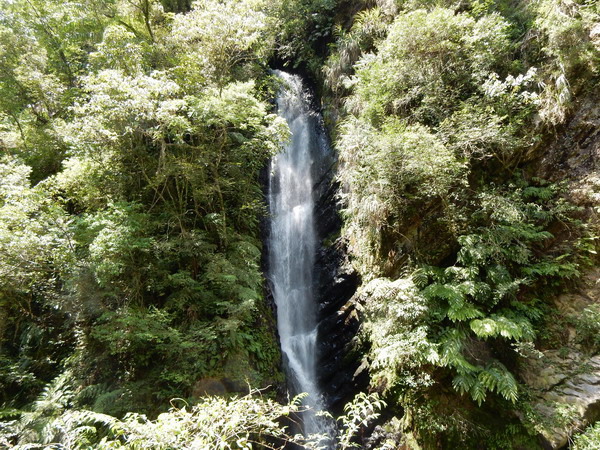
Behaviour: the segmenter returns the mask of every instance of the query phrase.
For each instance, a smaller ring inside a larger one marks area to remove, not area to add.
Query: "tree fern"
[[[510,193],[500,189],[481,194],[481,209],[475,216],[482,222],[473,232],[458,237],[459,248],[455,264],[445,268],[422,265],[414,274],[415,284],[432,307],[431,317],[438,321],[441,331],[436,341],[439,345],[429,359],[431,363],[450,368],[455,372],[454,388],[463,393],[468,393],[478,404],[485,400],[487,392],[493,392],[511,401],[517,401],[518,385],[512,374],[497,360],[484,353],[478,356],[472,352],[484,341],[493,338],[515,343],[531,343],[536,336],[532,322],[539,319],[542,314],[535,301],[523,302],[524,287],[533,288],[539,281],[562,276],[576,276],[578,267],[566,256],[544,259],[538,256],[541,245],[554,237],[545,227],[559,213],[537,202],[555,198],[548,195],[548,188],[523,191],[518,188]]]

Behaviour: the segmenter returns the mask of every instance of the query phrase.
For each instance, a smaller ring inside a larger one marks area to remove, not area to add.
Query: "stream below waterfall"
[[[273,158],[270,166],[268,201],[270,210],[269,265],[268,275],[277,309],[277,322],[289,387],[293,394],[309,393],[304,402],[312,410],[303,416],[303,431],[305,435],[316,433],[327,433],[327,422],[314,412],[324,409],[323,397],[317,382],[317,311],[314,276],[315,258],[318,242],[314,218],[315,196],[313,186],[322,169],[319,164],[330,151],[319,130],[318,114],[312,110],[309,96],[298,76],[279,71],[274,72],[284,83],[277,98],[277,113],[286,120],[291,132],[291,137],[280,153]]]

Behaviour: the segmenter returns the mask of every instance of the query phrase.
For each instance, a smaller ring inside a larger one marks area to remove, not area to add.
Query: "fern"
[[[466,296],[468,296],[478,303],[486,303],[489,299],[491,292],[490,285],[484,282],[474,280],[473,277],[469,279],[461,282],[458,287],[462,293]],[[469,275],[470,276],[474,275],[471,272]]]
[[[430,285],[423,290],[423,294],[428,298],[435,298],[439,299],[444,300],[451,303],[456,303],[464,301],[465,297],[463,293],[457,286],[450,284],[445,284],[435,283]]]
[[[438,358],[438,365],[452,367],[460,373],[470,373],[477,370],[476,366],[467,361],[462,352],[466,335],[461,329],[448,329],[443,334],[440,339],[439,353]]]
[[[493,314],[487,318],[483,319],[478,319],[470,321],[470,328],[478,337],[486,339],[489,337],[501,336],[507,339],[518,340],[531,340],[534,336],[533,328],[531,324],[526,318],[515,316],[511,311],[506,311],[509,317],[497,314]]]
[[[559,216],[564,207],[552,204],[561,203],[554,198],[557,191],[551,184],[524,190],[521,182],[511,193],[498,189],[481,195],[481,209],[474,215],[481,224],[472,232],[458,237],[459,246],[455,264],[445,268],[424,266],[415,271],[414,281],[433,308],[432,317],[437,320],[442,331],[437,341],[439,346],[429,359],[430,363],[451,368],[455,373],[454,388],[461,393],[467,393],[479,404],[485,400],[487,392],[493,392],[513,402],[518,398],[518,386],[512,374],[498,361],[486,355],[472,352],[479,342],[494,338],[517,344],[531,343],[536,336],[532,322],[542,317],[542,310],[535,306],[536,302],[523,302],[524,286],[533,291],[539,285],[555,278],[575,277],[579,274],[577,265],[566,255],[553,258],[539,257],[541,246],[554,237],[546,228],[551,221]]]
[[[470,303],[462,299],[458,301],[451,301],[447,312],[447,316],[451,321],[456,322],[460,322],[471,319],[484,316],[480,310]]]
[[[378,411],[382,410],[387,405],[376,393],[367,395],[361,392],[355,396],[355,398],[344,406],[344,415],[337,419],[341,426],[338,435],[339,449],[355,448],[359,447],[353,440],[358,434],[360,430],[365,428],[374,420],[378,418],[380,414]]]
[[[469,393],[476,379],[472,372],[463,372],[458,374],[453,378],[452,382],[453,388],[461,394]]]
[[[514,403],[518,400],[518,384],[513,375],[507,370],[503,372],[502,377],[498,384],[497,392],[501,395],[506,399]]]
[[[107,384],[95,384],[87,386],[82,389],[76,394],[74,399],[74,403],[80,407],[84,405],[93,405],[96,399],[105,394],[109,391]]]
[[[581,273],[579,265],[569,260],[571,255],[562,255],[554,259],[541,261],[523,268],[523,274],[531,278],[558,277],[566,279],[573,279],[579,277]]]
[[[489,389],[486,388],[484,384],[479,381],[479,379],[475,379],[474,383],[470,388],[469,393],[475,402],[476,401],[480,406],[485,400]]]
[[[495,321],[489,318],[483,319],[477,319],[470,322],[470,326],[473,331],[477,336],[485,339],[491,336],[496,336],[498,332],[497,325]]]
[[[521,286],[529,284],[531,282],[526,278],[521,278],[517,279],[513,279],[509,281],[498,283],[495,288],[493,292],[493,297],[496,303],[507,298],[515,298]]]
[[[474,401],[480,405],[485,401],[488,392],[494,392],[513,403],[517,401],[518,397],[518,385],[512,374],[500,363],[496,363],[485,368],[479,367],[475,370],[467,372],[459,372],[453,379],[452,383],[455,390],[462,394],[468,393]]]
[[[479,373],[478,379],[486,389],[497,393],[506,399],[516,403],[518,396],[518,385],[514,377],[504,366],[499,363],[495,363],[494,365],[487,367]]]

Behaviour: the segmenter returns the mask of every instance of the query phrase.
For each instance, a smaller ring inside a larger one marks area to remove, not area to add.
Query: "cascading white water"
[[[294,393],[305,392],[309,394],[305,402],[314,410],[323,410],[323,404],[316,380],[317,324],[313,274],[317,242],[314,222],[313,165],[322,150],[316,137],[316,129],[306,92],[299,77],[279,71],[274,71],[286,84],[277,97],[278,114],[286,120],[293,136],[282,151],[272,159],[269,183],[269,203],[271,217],[269,247],[269,275],[277,308],[278,328],[282,350],[286,358],[287,370]],[[304,434],[325,432],[325,424],[313,413],[304,417]]]

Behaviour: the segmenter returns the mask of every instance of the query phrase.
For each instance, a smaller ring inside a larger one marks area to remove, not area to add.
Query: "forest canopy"
[[[260,173],[290,135],[286,122],[275,114],[273,99],[281,84],[270,70],[283,67],[302,74],[313,86],[338,156],[336,184],[343,225],[338,244],[345,249],[362,283],[353,301],[363,322],[353,350],[369,373],[369,395],[360,392],[339,420],[339,448],[349,448],[384,407],[387,427],[422,448],[472,448],[481,436],[494,448],[540,445],[536,437],[543,426],[533,414],[518,368],[521,355],[558,346],[552,333],[552,295],[571,286],[597,259],[599,208],[591,201],[574,202],[572,183],[537,176],[544,154],[584,101],[597,98],[600,63],[600,14],[596,0],[479,1],[329,0],[0,0],[0,446],[63,445],[56,448],[173,448],[249,448],[292,440],[309,447],[319,444],[292,434],[284,421],[303,407],[276,394],[285,381],[272,308],[263,288],[261,222],[267,214]],[[582,349],[597,355],[598,311],[591,305],[580,332]],[[206,397],[206,382],[224,383],[231,398]],[[580,448],[597,438],[597,425],[576,441]],[[223,415],[222,429],[208,426]],[[200,437],[197,431],[206,427],[213,435]],[[171,443],[164,433],[180,436]]]

